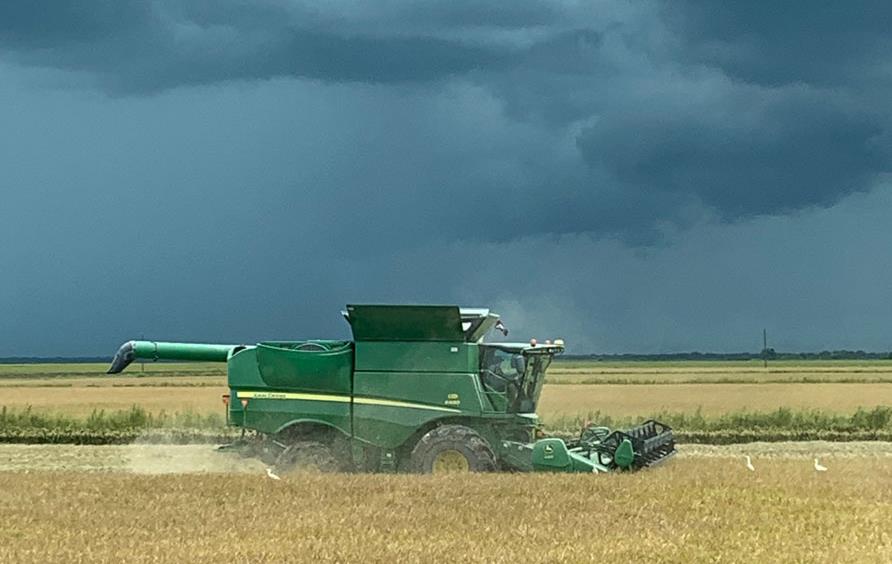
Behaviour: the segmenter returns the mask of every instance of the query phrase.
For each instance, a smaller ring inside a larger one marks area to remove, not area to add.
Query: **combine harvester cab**
[[[119,373],[135,360],[162,360],[226,362],[229,388],[227,422],[243,431],[243,439],[232,445],[274,463],[279,471],[309,466],[321,470],[442,472],[511,470],[516,471],[592,472],[641,469],[666,460],[676,452],[671,428],[652,420],[632,429],[615,431],[601,427],[588,427],[574,441],[545,436],[535,412],[550,362],[564,350],[563,342],[485,343],[484,336],[495,327],[507,334],[497,315],[485,309],[467,309],[454,306],[355,305],[342,312],[352,329],[354,341],[320,340],[265,342],[250,346],[129,341],[116,354],[108,373]]]

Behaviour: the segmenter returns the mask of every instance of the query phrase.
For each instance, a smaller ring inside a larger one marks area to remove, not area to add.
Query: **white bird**
[[[273,472],[271,468],[266,468],[266,473],[268,477],[274,480],[281,480],[281,478]]]
[[[817,458],[815,458],[814,461],[814,469],[818,472],[824,472],[828,470],[826,467],[820,464]]]
[[[746,468],[750,471],[754,473],[755,469],[751,461],[751,459],[749,455],[745,455],[746,461]]]

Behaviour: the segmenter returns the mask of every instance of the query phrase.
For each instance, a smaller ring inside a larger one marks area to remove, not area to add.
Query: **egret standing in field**
[[[266,473],[268,477],[274,480],[281,480],[281,478],[273,472],[271,468],[266,468]]]
[[[749,455],[745,455],[746,463],[746,468],[750,471],[754,473],[755,469],[751,461],[751,459]]]
[[[815,471],[820,472],[826,472],[828,469],[824,466],[820,464],[818,458],[814,458],[814,467]]]

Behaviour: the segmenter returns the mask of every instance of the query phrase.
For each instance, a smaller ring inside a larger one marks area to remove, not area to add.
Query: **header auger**
[[[135,360],[177,360],[227,363],[229,394],[227,423],[252,433],[227,448],[244,449],[274,464],[280,472],[296,467],[312,467],[322,470],[441,472],[510,470],[515,471],[596,472],[639,469],[657,464],[676,454],[671,428],[653,420],[632,429],[615,431],[602,427],[587,427],[576,441],[545,437],[535,413],[547,369],[554,356],[564,351],[563,342],[484,343],[484,335],[494,328],[505,331],[497,315],[485,309],[467,309],[454,306],[352,305],[343,313],[352,328],[354,341],[317,340],[258,343],[250,346],[130,341],[121,346],[108,372],[119,373]]]

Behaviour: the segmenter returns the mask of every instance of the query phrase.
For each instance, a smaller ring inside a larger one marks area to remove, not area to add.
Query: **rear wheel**
[[[299,441],[291,444],[281,452],[276,461],[275,466],[276,472],[280,474],[296,473],[301,472],[318,473],[335,472],[340,470],[337,459],[329,446],[323,443],[312,441]]]
[[[431,430],[422,437],[414,448],[410,456],[410,467],[412,471],[420,473],[444,473],[487,472],[494,471],[496,467],[495,457],[487,441],[471,428],[459,425],[444,425]]]

